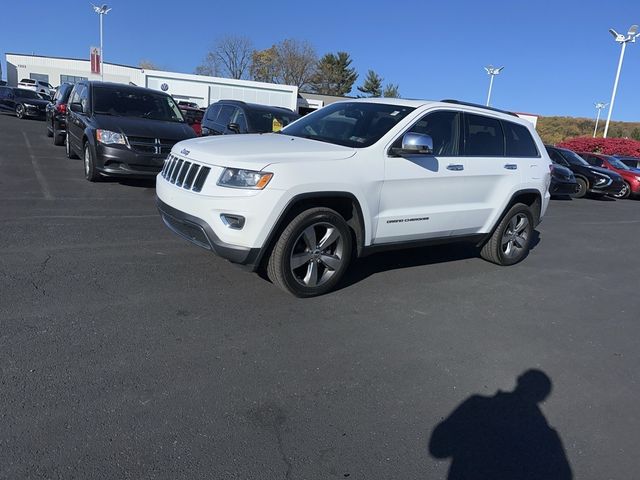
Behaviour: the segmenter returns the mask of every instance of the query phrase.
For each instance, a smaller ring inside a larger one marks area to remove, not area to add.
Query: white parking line
[[[24,130],[22,133],[27,146],[27,148],[34,171],[41,188],[43,195],[46,200],[53,200],[54,198],[51,193],[45,178],[40,169],[35,158],[29,139]]]

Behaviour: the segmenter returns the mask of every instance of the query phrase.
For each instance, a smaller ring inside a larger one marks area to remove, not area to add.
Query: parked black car
[[[616,173],[606,169],[592,166],[573,151],[566,149],[545,145],[548,153],[553,163],[569,168],[574,174],[577,184],[577,191],[572,195],[576,198],[582,198],[588,193],[601,196],[618,194],[625,186],[624,182],[621,176]]]
[[[249,103],[233,100],[222,100],[208,106],[202,122],[202,136],[213,135],[276,132],[293,121],[299,118],[299,115],[288,109],[280,107],[275,107]]]
[[[640,158],[637,157],[618,155],[613,156],[616,158],[626,165],[631,168],[640,170]]]
[[[54,145],[64,145],[66,133],[66,119],[68,99],[73,88],[73,84],[69,83],[64,83],[58,87],[53,99],[46,107],[46,115],[47,135],[53,138]]]
[[[46,107],[49,102],[34,91],[25,89],[4,86],[0,86],[0,111],[6,111],[15,113],[18,118],[32,117],[43,118],[45,114]]]
[[[568,168],[558,164],[553,164],[551,172],[551,181],[549,189],[549,193],[552,195],[573,195],[576,193],[578,186],[576,179],[572,171]]]
[[[193,129],[187,124],[174,99],[168,94],[141,87],[93,81],[81,81],[74,86],[68,104],[66,147],[70,159],[82,154],[84,162],[85,176],[89,181],[98,181],[101,175],[146,178],[152,177],[159,173],[174,144],[182,140],[195,137]]]

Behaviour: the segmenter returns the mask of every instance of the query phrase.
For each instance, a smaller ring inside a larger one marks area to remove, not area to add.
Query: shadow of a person
[[[475,395],[467,399],[446,419],[434,428],[428,448],[432,456],[439,459],[452,457],[448,476],[448,480],[569,480],[573,476],[559,435],[548,424],[538,405],[550,394],[552,387],[550,378],[540,370],[528,370],[518,377],[516,388],[511,392],[500,391],[491,397]]]

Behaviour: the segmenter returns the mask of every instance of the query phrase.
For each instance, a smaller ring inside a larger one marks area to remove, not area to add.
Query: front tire
[[[91,147],[88,141],[84,145],[84,153],[83,158],[85,177],[88,181],[93,182],[99,182],[100,176],[95,167],[95,162]]]
[[[350,262],[352,250],[352,239],[350,230],[343,217],[333,210],[326,208],[312,208],[297,215],[282,232],[272,251],[267,267],[267,275],[274,284],[298,297],[311,297],[321,295],[333,290],[344,274]]]
[[[583,198],[586,194],[588,189],[588,185],[586,181],[584,179],[580,178],[576,178],[577,186],[576,192],[571,196],[574,198]]]
[[[625,181],[624,186],[622,190],[616,194],[615,194],[610,195],[617,199],[626,199],[630,197],[631,193],[631,188],[629,184]]]
[[[531,240],[533,232],[533,215],[529,206],[519,203],[513,206],[502,219],[490,238],[481,249],[481,257],[490,262],[503,266],[513,265],[519,262],[525,258],[529,252]]]
[[[18,104],[15,109],[16,117],[20,119],[24,119],[25,115],[25,109],[24,105],[20,104]]]

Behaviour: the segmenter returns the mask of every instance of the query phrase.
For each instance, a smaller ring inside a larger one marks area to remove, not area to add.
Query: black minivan
[[[153,177],[161,171],[165,160],[176,142],[195,137],[193,129],[188,125],[174,100],[170,95],[150,89],[135,86],[94,81],[82,81],[75,85],[68,101],[66,147],[68,158],[75,158],[82,155],[86,180],[97,182],[102,175],[141,178]]]
[[[235,100],[221,100],[208,107],[201,124],[203,136],[216,135],[276,132],[293,121],[297,120],[300,116],[287,108],[262,105]]]

